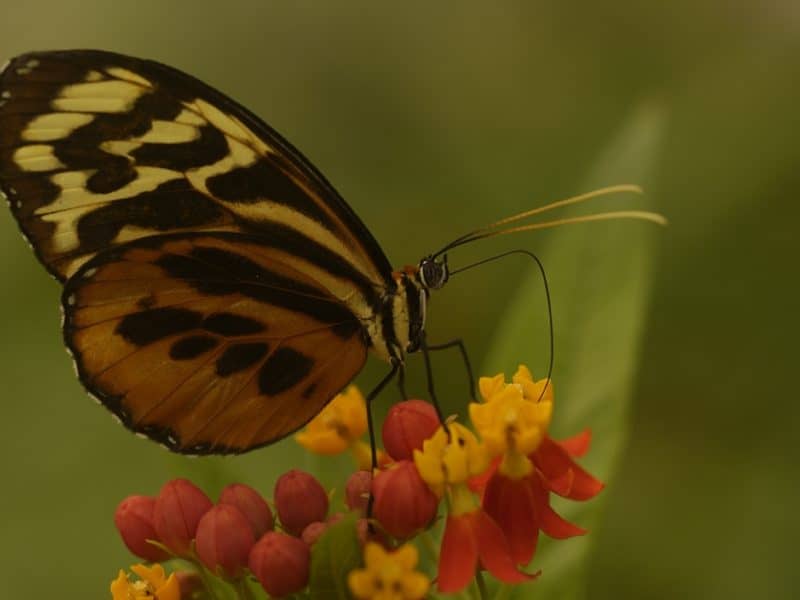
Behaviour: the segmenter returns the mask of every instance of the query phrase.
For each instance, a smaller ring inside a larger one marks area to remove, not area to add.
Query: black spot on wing
[[[192,335],[181,339],[175,342],[171,347],[169,353],[170,358],[177,360],[189,360],[197,357],[209,351],[218,345],[218,340],[213,337],[204,335]]]
[[[269,352],[269,345],[265,343],[246,343],[233,345],[226,349],[216,362],[216,372],[218,376],[225,377],[243,371],[262,359]]]
[[[251,203],[268,200],[290,207],[315,220],[331,230],[335,230],[335,226],[326,211],[312,198],[285,172],[269,159],[265,157],[248,166],[237,168],[209,178],[206,185],[210,193],[216,197],[228,202]]]
[[[116,327],[116,333],[122,336],[127,341],[138,346],[144,346],[179,333],[186,332],[198,328],[202,322],[202,314],[187,309],[168,307],[162,307],[143,311],[125,316]]]
[[[244,316],[224,312],[211,314],[204,320],[203,327],[206,330],[224,336],[236,336],[260,333],[266,329],[265,325],[261,322]]]
[[[210,247],[196,246],[188,256],[168,253],[158,259],[155,263],[172,276],[186,281],[199,291],[211,295],[224,295],[238,293],[263,303],[281,307],[308,315],[324,323],[355,322],[355,317],[347,308],[334,300],[327,298],[328,292],[312,287],[269,270],[240,254]]]
[[[260,369],[258,379],[259,389],[262,394],[269,395],[277,395],[293,387],[303,380],[311,370],[314,364],[313,359],[289,347],[280,347],[271,355]]]
[[[219,205],[201,193],[189,188],[185,180],[172,180],[159,185],[156,189],[127,198],[116,200],[86,214],[78,220],[77,229],[82,251],[87,252],[101,248],[112,242],[124,226],[128,225],[161,231],[201,226],[221,221],[224,217],[223,212]]]

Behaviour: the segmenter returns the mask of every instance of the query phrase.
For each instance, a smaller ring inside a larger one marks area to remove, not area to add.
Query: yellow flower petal
[[[357,569],[352,571],[348,575],[348,585],[352,593],[358,598],[370,598],[373,591],[374,584],[374,580],[369,570],[365,569]]]
[[[155,591],[166,583],[166,574],[162,565],[157,563],[149,567],[143,564],[138,564],[131,566],[131,571],[138,575],[140,579],[144,581]]]
[[[493,395],[502,390],[505,385],[505,377],[504,373],[500,373],[492,377],[483,377],[479,378],[479,390],[481,395],[485,401],[489,401]]]
[[[155,596],[157,600],[180,600],[181,594],[179,581],[175,573],[172,573],[166,581],[165,584],[157,589]]]
[[[393,553],[393,558],[404,570],[413,570],[418,561],[418,551],[416,547],[411,544],[404,544]]]
[[[414,570],[418,560],[418,552],[414,546],[407,544],[392,552],[388,552],[373,542],[368,542],[364,550],[365,568],[352,570],[348,575],[348,585],[351,591],[357,598],[365,600],[420,600],[427,592],[431,583],[425,575]]]
[[[312,452],[319,454],[328,455],[338,454],[345,451],[366,432],[367,428],[366,406],[364,398],[356,386],[351,385],[343,392],[334,397],[316,417],[310,421],[303,432],[298,433],[295,437],[296,441]]]
[[[129,592],[130,584],[124,570],[120,570],[116,579],[111,583],[110,588],[113,600],[129,600]]]

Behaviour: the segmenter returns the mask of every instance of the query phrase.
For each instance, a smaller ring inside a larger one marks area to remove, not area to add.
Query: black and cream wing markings
[[[360,370],[369,344],[381,337],[380,308],[394,285],[389,262],[363,223],[311,163],[265,123],[231,99],[190,76],[159,63],[98,51],[60,51],[29,54],[15,58],[0,72],[0,186],[21,229],[45,267],[64,284],[64,340],[73,353],[82,383],[129,427],[182,452],[240,452],[274,441],[304,424]]]
[[[143,238],[98,255],[83,266],[66,284],[63,296],[65,312],[64,335],[85,386],[129,427],[178,451],[194,453],[237,453],[273,442],[305,424],[362,368],[367,352],[362,325],[352,312],[314,279],[284,263],[278,253],[254,237],[235,233],[166,235]]]
[[[62,282],[97,252],[141,237],[177,231],[302,232],[354,266],[373,284],[382,285],[392,269],[373,236],[322,175],[280,135],[239,104],[198,80],[160,63],[97,51],[64,51],[26,54],[12,60],[0,76],[0,184],[23,231],[48,269]]]

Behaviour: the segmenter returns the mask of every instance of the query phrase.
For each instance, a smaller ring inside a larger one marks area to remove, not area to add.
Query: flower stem
[[[478,570],[475,576],[481,600],[488,600],[489,596],[488,590],[483,575],[482,571]]]
[[[240,600],[255,600],[255,597],[247,581],[246,577],[241,577],[236,584],[236,589]]]

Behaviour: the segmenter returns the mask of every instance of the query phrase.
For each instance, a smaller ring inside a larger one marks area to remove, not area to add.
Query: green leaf
[[[547,271],[551,292],[555,334],[555,364],[554,371],[555,409],[551,435],[556,438],[571,436],[590,426],[593,433],[592,447],[581,463],[606,483],[610,482],[627,435],[628,416],[650,290],[655,240],[666,232],[652,223],[629,221],[569,225],[552,233],[539,255]],[[548,324],[543,301],[544,293],[540,275],[534,264],[529,270],[497,331],[482,373],[513,372],[520,361],[530,365],[536,378],[542,378],[547,364]],[[654,106],[644,106],[634,113],[598,159],[579,192],[617,183],[638,183],[647,189],[663,129],[663,114]],[[530,569],[543,571],[538,581],[501,592],[501,597],[549,599],[577,599],[585,596],[584,567],[592,539],[592,535],[560,541],[542,540]],[[554,508],[567,519],[591,530],[597,525],[604,494],[598,498],[582,503],[553,499]],[[574,207],[559,213],[559,217],[623,208],[649,209],[651,198],[629,195]]]
[[[310,597],[314,600],[324,600],[328,599],[347,600],[352,598],[347,585],[347,574],[352,570],[362,565],[362,555],[356,531],[356,514],[350,514],[337,523],[328,528],[312,547],[312,555],[310,585]]]

